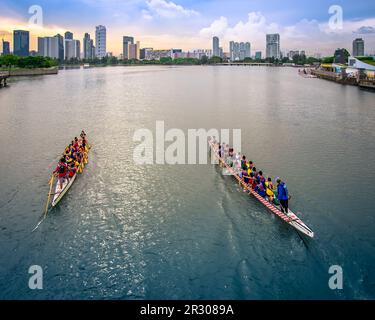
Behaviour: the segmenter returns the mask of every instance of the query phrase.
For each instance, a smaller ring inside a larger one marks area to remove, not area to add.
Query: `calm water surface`
[[[59,75],[16,80],[0,92],[0,299],[101,299],[314,299],[375,298],[375,216],[373,200],[375,193],[375,95],[350,86],[342,86],[326,81],[299,77],[295,69],[282,68],[208,67],[152,67],[113,68],[61,71]],[[314,240],[304,240],[292,229],[240,191],[233,178],[222,176],[216,167],[209,165],[160,165],[138,166],[133,162],[133,133],[140,128],[154,129],[156,120],[164,120],[167,128],[242,128],[242,150],[268,174],[284,178],[293,196],[291,206],[316,233]],[[31,232],[41,217],[46,199],[49,177],[63,148],[84,127],[93,146],[89,165],[57,208],[51,211],[47,218],[35,232]],[[28,289],[28,267],[39,264],[44,269],[44,289],[37,292]],[[332,291],[328,286],[330,265],[340,265],[344,272],[344,290]]]

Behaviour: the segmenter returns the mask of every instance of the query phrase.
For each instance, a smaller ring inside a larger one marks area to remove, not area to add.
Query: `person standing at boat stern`
[[[286,184],[279,178],[277,178],[277,180],[278,200],[280,201],[281,209],[282,212],[288,214],[288,198],[289,200],[288,190]]]
[[[57,174],[60,185],[60,189],[64,188],[63,187],[63,184],[66,178],[67,178],[68,168],[65,158],[61,158],[59,163],[55,170],[54,169],[54,174]]]

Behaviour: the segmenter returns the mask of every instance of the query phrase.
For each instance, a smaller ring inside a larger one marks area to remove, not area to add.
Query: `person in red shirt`
[[[60,184],[60,189],[64,188],[63,187],[63,184],[66,178],[67,178],[68,168],[65,158],[61,158],[59,163],[54,172],[54,173],[58,175],[58,179]]]

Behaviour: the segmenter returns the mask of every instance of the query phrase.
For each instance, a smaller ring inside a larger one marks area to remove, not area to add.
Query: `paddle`
[[[50,187],[47,200],[45,211],[43,215],[43,217],[38,223],[34,229],[31,231],[34,232],[36,230],[45,219],[47,215],[48,211],[48,210],[50,199],[53,184],[54,178],[55,177],[53,173],[49,181]]]
[[[47,200],[44,216],[46,217],[46,216],[48,212],[48,208],[50,200],[51,193],[53,184],[54,176],[54,174],[52,174],[49,184],[50,184],[50,187]]]

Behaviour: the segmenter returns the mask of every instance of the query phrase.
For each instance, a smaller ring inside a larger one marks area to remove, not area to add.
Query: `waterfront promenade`
[[[274,64],[270,63],[266,63],[256,62],[252,63],[234,62],[229,62],[225,63],[219,63],[215,65],[230,66],[274,66]]]

